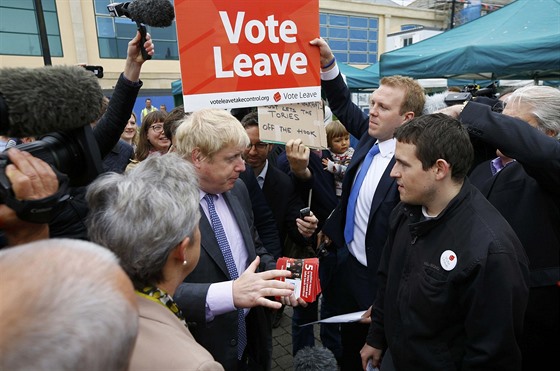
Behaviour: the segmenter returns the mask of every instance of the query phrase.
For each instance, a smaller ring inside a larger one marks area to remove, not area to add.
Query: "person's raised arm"
[[[142,57],[140,42],[141,38],[138,31],[136,35],[128,44],[127,57],[124,70],[118,80],[108,105],[107,110],[97,124],[93,131],[102,159],[106,156],[117,143],[130,117],[140,89],[142,85],[140,78],[141,67],[145,61]],[[155,49],[150,35],[147,34],[144,46],[149,55],[153,55]]]

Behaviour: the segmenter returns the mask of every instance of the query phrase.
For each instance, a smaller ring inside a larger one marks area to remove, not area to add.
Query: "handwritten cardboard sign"
[[[291,139],[301,138],[305,145],[312,148],[323,149],[327,147],[324,119],[323,104],[322,100],[317,102],[300,103],[284,105],[264,106],[258,108],[259,134],[261,141],[279,143],[285,143]]]
[[[318,49],[308,43],[319,34],[319,0],[300,0],[296,1],[274,0],[174,0],[184,103],[186,112],[204,108],[230,108],[317,101],[321,99],[320,90],[320,62]]]

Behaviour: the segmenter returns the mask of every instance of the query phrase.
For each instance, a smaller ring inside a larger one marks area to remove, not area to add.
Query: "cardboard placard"
[[[317,102],[301,103],[284,105],[264,106],[258,108],[259,134],[261,141],[286,144],[290,139],[302,139],[303,143],[309,147],[319,149],[325,149],[327,146],[326,134],[324,121],[323,102]]]

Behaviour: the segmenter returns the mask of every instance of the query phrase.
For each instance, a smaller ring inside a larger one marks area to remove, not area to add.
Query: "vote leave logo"
[[[455,253],[451,250],[446,250],[441,254],[440,259],[440,263],[443,269],[447,271],[451,271],[452,270],[456,267],[457,263],[457,257]]]
[[[279,102],[281,99],[281,94],[278,92],[276,92],[273,97],[273,98],[275,102]]]

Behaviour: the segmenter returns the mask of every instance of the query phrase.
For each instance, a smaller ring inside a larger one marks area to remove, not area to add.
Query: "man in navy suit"
[[[389,175],[394,164],[395,140],[393,136],[395,129],[416,116],[420,116],[424,107],[425,97],[423,89],[415,80],[400,76],[385,77],[380,82],[380,87],[371,95],[369,116],[352,102],[350,92],[339,71],[333,54],[327,43],[323,39],[319,38],[310,42],[320,48],[322,86],[332,112],[343,123],[350,134],[359,139],[354,155],[348,167],[343,183],[340,202],[322,228],[323,240],[341,255],[348,255],[341,268],[336,270],[333,278],[343,289],[339,290],[338,302],[342,312],[352,312],[369,309],[373,302],[377,288],[376,275],[381,255],[387,236],[390,213],[400,200],[395,181]],[[341,330],[343,352],[341,370],[362,370],[360,351],[365,341],[368,329],[367,323],[342,323]],[[349,197],[359,170],[364,172],[365,176],[356,200],[349,203]],[[378,147],[367,169],[361,169],[367,154],[374,146]],[[347,208],[355,208],[354,215],[347,218]]]
[[[315,257],[315,252],[309,238],[313,236],[318,224],[318,219],[312,214],[303,219],[299,218],[299,212],[305,205],[296,191],[291,177],[277,168],[267,159],[269,154],[273,149],[273,144],[262,142],[260,138],[257,112],[251,112],[243,118],[241,122],[250,138],[250,146],[245,151],[244,157],[247,164],[252,168],[274,216],[280,237],[284,245],[284,250],[274,255],[276,259],[281,256],[296,258],[304,258]],[[292,352],[295,356],[299,350],[307,346],[311,347],[315,345],[313,326],[300,327],[300,325],[317,320],[318,305],[317,301],[306,307],[295,307],[292,319]],[[277,319],[281,318],[283,311],[279,310],[275,314],[274,327]],[[291,251],[287,250],[290,246],[295,246]]]
[[[293,295],[293,286],[275,279],[291,275],[287,270],[275,270],[276,262],[263,245],[254,226],[250,198],[246,187],[238,175],[246,169],[242,156],[249,143],[249,138],[237,119],[222,109],[205,109],[193,113],[180,124],[175,136],[176,152],[192,163],[199,178],[201,217],[200,221],[201,247],[199,263],[194,270],[176,290],[175,299],[188,321],[193,324],[190,328],[196,340],[207,349],[226,370],[264,370],[270,368],[271,354],[265,345],[270,341],[271,333],[270,319],[264,311],[265,307],[278,309],[282,304],[269,298],[275,296],[282,297],[282,303],[297,306],[298,302]]]

